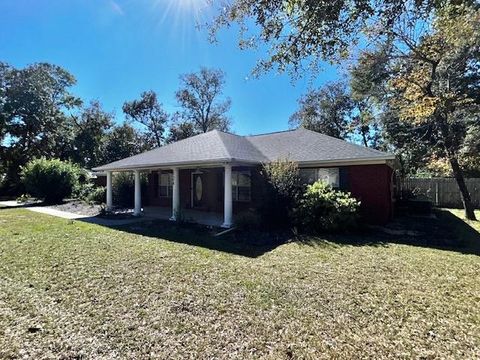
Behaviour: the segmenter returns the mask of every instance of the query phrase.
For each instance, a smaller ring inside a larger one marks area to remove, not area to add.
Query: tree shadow
[[[288,232],[269,233],[256,231],[248,232],[237,231],[221,236],[213,236],[221,230],[194,224],[178,224],[163,220],[130,218],[115,220],[104,219],[93,216],[77,220],[99,225],[134,234],[147,236],[233,254],[253,258],[258,257],[291,240],[306,246],[387,246],[391,244],[399,244],[452,251],[464,254],[471,254],[480,256],[480,232],[469,224],[447,210],[436,209],[433,216],[417,216],[399,215],[390,223],[383,227],[365,227],[353,234],[324,234],[317,236],[293,236]],[[0,210],[22,208],[32,206],[32,204],[26,204],[22,206],[0,206]],[[35,206],[46,206],[36,202]]]
[[[480,232],[447,210],[436,210],[433,216],[399,216],[386,226],[382,227],[364,227],[355,233],[345,234],[324,234],[317,236],[294,236],[289,232],[268,233],[256,231],[246,232],[236,231],[220,236],[215,236],[221,229],[195,224],[186,223],[178,224],[170,221],[155,219],[120,220],[101,224],[90,218],[81,219],[82,221],[95,223],[98,225],[133,234],[146,236],[232,254],[252,258],[256,258],[289,241],[294,241],[305,246],[326,247],[339,246],[373,246],[386,247],[392,244],[401,244],[420,247],[452,251],[464,254],[480,255]]]
[[[308,246],[385,246],[391,244],[399,244],[457,252],[464,254],[470,254],[480,256],[480,232],[447,210],[435,210],[433,216],[398,216],[390,223],[383,227],[366,227],[354,234],[328,234],[316,237],[306,236],[299,237],[299,243]]]
[[[278,246],[285,242],[285,239],[277,236],[263,236],[260,238],[253,234],[250,238],[244,234],[239,234],[234,232],[219,236],[215,236],[221,229],[209,227],[201,225],[188,223],[177,224],[170,221],[154,219],[120,225],[102,225],[116,230],[133,234],[151,237],[188,245],[201,247],[206,249],[218,251],[246,257],[255,258],[273,250]]]

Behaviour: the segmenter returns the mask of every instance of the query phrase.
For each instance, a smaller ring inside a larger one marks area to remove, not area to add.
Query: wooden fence
[[[463,206],[459,189],[457,184],[454,178],[407,178],[399,181],[399,186],[400,194],[405,194],[406,191],[425,196],[436,206],[445,207],[462,208]],[[470,178],[465,180],[473,203],[476,208],[480,208],[480,178]]]

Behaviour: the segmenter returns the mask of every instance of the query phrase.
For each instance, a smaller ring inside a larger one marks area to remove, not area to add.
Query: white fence
[[[401,180],[399,186],[401,193],[405,193],[405,190],[410,191],[416,194],[421,194],[428,198],[434,205],[442,207],[454,207],[459,208],[463,207],[461,196],[458,186],[454,178],[408,178]],[[468,189],[473,203],[476,208],[480,208],[480,178],[470,178],[465,180]]]

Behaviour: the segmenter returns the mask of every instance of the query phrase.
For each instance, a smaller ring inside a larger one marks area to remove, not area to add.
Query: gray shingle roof
[[[221,162],[262,163],[284,158],[299,162],[330,161],[377,159],[391,159],[393,155],[354,144],[315,132],[300,128],[295,130],[251,136],[240,136],[215,130],[189,138],[140,154],[98,167],[94,169],[98,171],[170,166],[191,164],[196,165]]]
[[[373,149],[351,143],[313,131],[302,128],[294,130],[262,135],[248,136],[247,139],[266,157],[271,161],[276,159],[287,158],[299,162],[306,162],[336,160],[341,160],[381,158],[393,155]]]

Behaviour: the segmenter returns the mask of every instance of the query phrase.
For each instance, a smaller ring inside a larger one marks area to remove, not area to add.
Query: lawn
[[[0,209],[0,358],[147,358],[263,358],[278,359],[301,358],[480,358],[480,256],[468,247],[458,251],[380,241],[343,241],[338,237],[288,243],[277,247],[245,248],[232,238],[211,238],[209,234],[189,229],[179,231],[160,221],[144,230],[137,225],[119,230],[55,218],[21,209]]]

